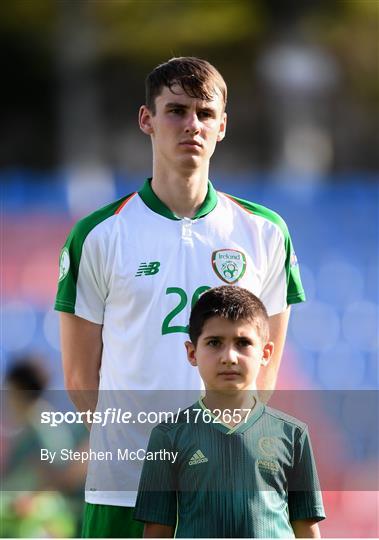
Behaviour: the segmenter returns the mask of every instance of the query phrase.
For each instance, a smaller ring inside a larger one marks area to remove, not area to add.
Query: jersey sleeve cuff
[[[326,516],[323,506],[316,506],[312,509],[306,509],[295,511],[290,512],[290,519],[291,521],[311,519],[317,522],[324,520]]]
[[[304,291],[294,294],[289,294],[287,297],[287,304],[289,305],[299,303],[306,301],[306,299]]]
[[[54,307],[55,310],[57,311],[70,313],[75,314],[75,310],[74,306],[70,303],[62,301],[56,301]]]
[[[98,318],[92,315],[74,308],[72,304],[60,301],[56,301],[54,308],[56,311],[70,313],[75,315],[90,322],[95,324],[102,325],[103,323],[103,318],[100,317]]]

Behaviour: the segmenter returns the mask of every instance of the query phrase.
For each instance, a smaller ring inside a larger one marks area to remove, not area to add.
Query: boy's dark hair
[[[48,382],[48,376],[39,361],[39,360],[31,356],[25,355],[26,356],[16,359],[7,370],[5,374],[4,380],[6,384],[10,384],[16,389],[23,393],[24,398],[31,402],[38,399],[45,389]]]
[[[205,322],[210,318],[216,316],[232,321],[241,321],[243,320],[252,322],[256,325],[258,333],[264,342],[267,342],[269,338],[269,328],[268,315],[264,304],[252,293],[244,288],[231,286],[221,286],[209,290],[202,294],[197,302],[193,307],[191,312],[189,326],[189,334],[191,342],[196,346],[198,339],[202,332]]]
[[[172,92],[172,87],[177,83],[188,96],[208,101],[213,98],[217,90],[221,93],[225,107],[227,100],[227,88],[224,79],[214,66],[205,60],[194,57],[177,57],[157,66],[147,77],[145,81],[146,105],[154,115],[155,113],[155,100],[160,94],[164,86],[168,87]]]

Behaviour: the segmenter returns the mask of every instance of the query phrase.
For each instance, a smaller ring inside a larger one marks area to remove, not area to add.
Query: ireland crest
[[[214,270],[218,277],[222,279],[225,283],[231,284],[237,282],[244,275],[246,268],[246,258],[243,252],[232,249],[223,249],[212,252],[212,265]]]

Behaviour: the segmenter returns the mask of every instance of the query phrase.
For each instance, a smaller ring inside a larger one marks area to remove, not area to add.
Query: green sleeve
[[[306,427],[300,434],[295,442],[294,453],[293,468],[290,475],[288,485],[288,501],[290,521],[305,519],[312,519],[319,521],[325,518],[325,513],[323,505],[321,490],[318,478],[316,466],[311,445],[308,429]]]
[[[175,527],[177,519],[177,502],[175,472],[175,468],[170,460],[163,460],[155,459],[149,460],[145,459],[141,476],[134,515],[134,519],[144,522],[156,523]],[[158,425],[151,433],[146,456],[150,453],[159,456],[160,450],[172,451],[172,445],[166,432]]]
[[[134,194],[130,194],[94,212],[78,221],[71,231],[60,253],[59,266],[59,276],[58,287],[55,304],[55,310],[76,314],[77,287],[78,277],[84,244],[88,236],[95,227],[114,215],[119,207]]]

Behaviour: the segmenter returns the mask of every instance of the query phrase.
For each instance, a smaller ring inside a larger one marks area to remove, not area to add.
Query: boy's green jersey
[[[134,517],[142,521],[175,526],[175,537],[259,537],[286,538],[294,536],[290,522],[299,519],[322,520],[325,516],[307,426],[294,418],[258,403],[238,426],[231,428],[221,422],[205,408],[201,400],[182,413],[177,422],[159,424],[151,433],[148,451],[155,453],[150,455],[162,456],[162,451],[171,452],[171,459],[145,461],[141,479]]]

